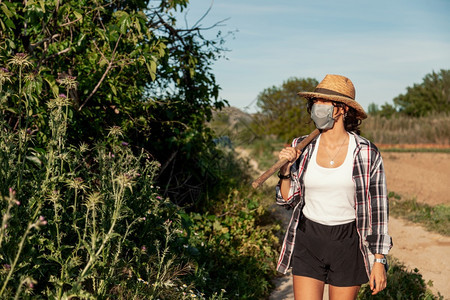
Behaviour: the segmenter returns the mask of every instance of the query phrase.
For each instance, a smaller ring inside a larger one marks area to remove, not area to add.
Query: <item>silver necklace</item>
[[[335,153],[333,157],[332,158],[328,151],[326,147],[325,148],[325,149],[327,153],[330,158],[330,162],[329,163],[332,167],[335,164],[334,159],[340,151],[346,140],[346,138],[344,138],[343,141],[340,146],[336,153]]]

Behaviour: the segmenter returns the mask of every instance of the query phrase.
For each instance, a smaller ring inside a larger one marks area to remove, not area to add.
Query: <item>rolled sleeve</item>
[[[290,187],[287,200],[284,199],[281,194],[281,190],[280,186],[281,182],[279,181],[276,187],[276,202],[278,205],[283,206],[287,209],[289,209],[294,208],[299,201],[299,192],[300,188],[297,180],[291,178],[290,183]]]
[[[300,171],[299,170],[299,165],[303,169],[306,162],[307,156],[307,152],[303,151],[299,158],[298,157],[297,163],[292,164],[290,171],[291,174],[290,187],[288,194],[288,199],[286,200],[282,197],[280,187],[281,181],[279,181],[276,187],[276,204],[283,206],[287,209],[291,209],[295,207],[299,203],[302,187],[300,183],[299,176]],[[301,141],[306,137],[304,135],[303,137],[297,138],[292,141],[291,146],[294,147]],[[312,141],[308,147],[311,147],[312,144],[315,144]]]

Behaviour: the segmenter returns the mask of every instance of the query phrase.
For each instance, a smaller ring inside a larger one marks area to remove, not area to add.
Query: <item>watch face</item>
[[[380,262],[378,263],[386,264],[387,260],[386,262],[386,258],[381,258],[383,259],[375,259],[375,262]]]

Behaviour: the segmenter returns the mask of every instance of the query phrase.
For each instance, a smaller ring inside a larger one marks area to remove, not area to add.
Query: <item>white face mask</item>
[[[334,122],[333,115],[334,107],[333,105],[329,105],[319,104],[314,103],[311,110],[311,118],[314,122],[317,128],[323,130],[330,129],[334,126]]]

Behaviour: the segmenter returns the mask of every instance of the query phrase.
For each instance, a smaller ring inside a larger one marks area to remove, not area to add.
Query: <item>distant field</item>
[[[450,145],[432,144],[385,144],[379,143],[375,145],[382,151],[397,152],[435,152],[450,153]]]
[[[389,119],[377,116],[370,116],[362,122],[361,128],[363,136],[367,137],[377,145],[388,144],[392,144],[399,145],[394,148],[400,148],[400,145],[406,145],[415,144],[415,149],[441,149],[450,147],[450,115],[442,113],[419,118],[415,118],[403,116],[396,116]],[[404,146],[403,149],[412,147],[413,146]]]

